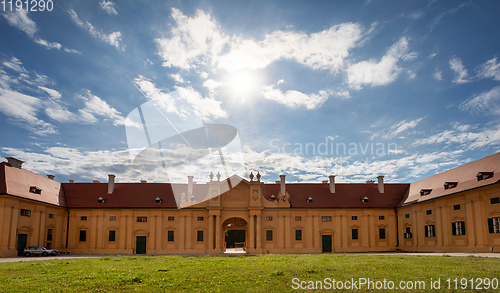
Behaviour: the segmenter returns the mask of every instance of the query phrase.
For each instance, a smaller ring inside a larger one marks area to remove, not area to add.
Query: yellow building
[[[334,176],[320,183],[286,183],[284,174],[277,183],[262,183],[259,175],[248,180],[237,178],[241,183],[228,190],[224,189],[228,182],[210,179],[206,184],[196,184],[191,176],[186,184],[154,183],[115,183],[115,176],[110,174],[108,183],[57,183],[52,176],[45,177],[22,169],[22,162],[14,158],[7,158],[8,162],[0,163],[0,257],[20,255],[25,246],[44,245],[58,250],[81,254],[222,254],[229,248],[242,248],[248,253],[296,253],[394,251],[461,251],[498,252],[500,248],[500,187],[499,183],[500,153],[410,184],[384,183],[383,176],[378,176],[378,182],[370,181],[363,183],[336,183]],[[173,194],[183,194],[181,203]]]

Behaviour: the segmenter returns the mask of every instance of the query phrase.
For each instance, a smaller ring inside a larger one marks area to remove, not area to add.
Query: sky
[[[24,168],[42,175],[52,174],[61,183],[71,179],[79,182],[106,181],[108,174],[115,174],[118,182],[186,182],[189,174],[199,183],[208,181],[210,172],[244,177],[259,172],[264,182],[274,182],[284,173],[288,182],[320,182],[335,174],[337,182],[364,182],[385,175],[384,182],[413,182],[500,151],[500,40],[498,36],[500,1],[132,1],[71,1],[53,0],[50,11],[16,11],[16,7],[0,7],[0,156],[24,160]],[[148,152],[173,141],[172,148],[160,152],[178,160],[166,160]],[[194,134],[209,142],[193,145]],[[137,163],[145,158],[149,159],[147,166]],[[220,142],[213,138],[222,132]]]

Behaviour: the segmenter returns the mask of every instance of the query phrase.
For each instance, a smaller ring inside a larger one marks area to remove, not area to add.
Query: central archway
[[[224,233],[224,253],[229,252],[228,249],[234,253],[246,253],[247,249],[247,223],[244,219],[237,217],[232,217],[225,220],[222,226]]]

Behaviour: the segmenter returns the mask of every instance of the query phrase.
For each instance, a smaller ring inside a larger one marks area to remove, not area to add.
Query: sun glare
[[[234,93],[239,95],[240,96],[244,96],[246,95],[254,88],[255,84],[255,79],[252,74],[246,71],[241,71],[233,74],[230,78],[230,79],[229,83],[231,88]]]

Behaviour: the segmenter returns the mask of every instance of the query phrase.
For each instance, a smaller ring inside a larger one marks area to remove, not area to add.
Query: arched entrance
[[[228,252],[239,253],[246,253],[247,247],[247,223],[244,219],[236,217],[231,217],[224,221],[222,228],[224,232],[224,253]]]

